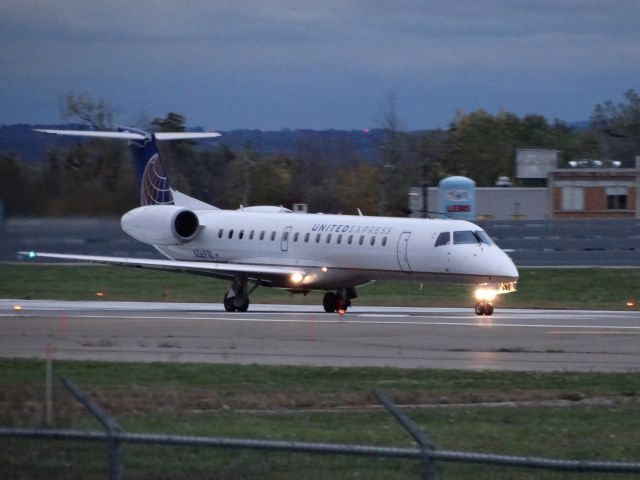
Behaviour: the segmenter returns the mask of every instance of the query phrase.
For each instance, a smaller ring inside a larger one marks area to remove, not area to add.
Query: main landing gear
[[[250,304],[249,295],[260,285],[257,281],[251,289],[248,292],[248,279],[244,276],[236,276],[232,284],[227,293],[225,293],[223,302],[225,310],[228,312],[246,312],[248,309]]]
[[[480,301],[482,302],[478,302],[475,306],[475,312],[477,316],[485,315],[489,316],[493,314],[494,310],[494,306],[491,302],[485,301]]]
[[[340,313],[345,313],[352,304],[350,299],[357,298],[357,294],[355,288],[351,287],[349,288],[341,289],[336,292],[328,292],[324,295],[323,302],[323,307],[326,313],[331,313],[337,312]]]

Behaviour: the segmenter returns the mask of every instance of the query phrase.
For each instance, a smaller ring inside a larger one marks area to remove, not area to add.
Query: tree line
[[[617,159],[630,168],[640,151],[640,96],[633,90],[628,90],[622,102],[607,101],[594,107],[589,128],[575,129],[560,121],[549,122],[545,117],[533,114],[521,116],[505,111],[494,114],[481,110],[457,113],[448,128],[428,131],[402,131],[392,98],[387,105],[380,126],[384,134],[378,137],[370,159],[346,139],[331,148],[309,136],[308,141],[301,141],[289,152],[264,154],[248,143],[234,150],[224,144],[224,138],[214,147],[188,141],[161,143],[161,154],[175,188],[220,208],[237,208],[241,205],[290,205],[294,203],[307,203],[311,211],[354,213],[358,207],[366,214],[403,215],[406,209],[408,187],[426,183],[434,185],[448,175],[463,175],[474,179],[478,186],[492,186],[499,176],[515,177],[515,153],[518,148],[547,148],[560,150],[563,163],[578,159]],[[26,166],[14,152],[0,152],[0,195],[7,215],[119,215],[137,205],[137,194],[126,144],[111,140],[76,141],[64,147],[50,147],[42,165]],[[72,92],[64,101],[63,118],[81,123],[92,129],[112,129],[114,114],[108,102]],[[171,111],[164,118],[157,118],[142,127],[156,131],[185,131],[187,123],[183,115]]]

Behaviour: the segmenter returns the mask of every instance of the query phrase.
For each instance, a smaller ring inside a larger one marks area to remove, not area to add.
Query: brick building
[[[548,192],[549,210],[552,218],[582,218],[586,219],[601,218],[640,218],[640,157],[636,157],[636,168],[581,168],[559,169],[549,172],[548,179]]]

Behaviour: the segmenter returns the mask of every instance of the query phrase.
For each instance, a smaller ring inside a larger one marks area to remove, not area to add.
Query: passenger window
[[[351,245],[353,240],[353,235],[349,235],[348,240],[348,244]]]
[[[475,244],[479,243],[478,240],[472,231],[457,231],[453,233],[453,241],[454,245],[457,244]]]
[[[243,238],[244,234],[244,230],[241,230],[239,233],[238,238],[241,239]]]
[[[289,232],[287,231],[286,230],[283,234],[283,238],[282,239],[283,241],[287,241],[288,239]],[[273,238],[273,235],[272,236]]]
[[[274,231],[272,231],[270,239],[272,240],[270,241],[275,241],[276,236],[276,232]]]
[[[234,233],[233,229],[229,231],[228,237],[230,240],[233,236],[233,231]]]
[[[364,235],[362,235],[361,237],[360,235],[359,244],[359,245],[363,245],[364,241]]]
[[[340,244],[341,244],[342,238],[342,234],[339,234],[337,238],[337,242],[335,243]]]
[[[219,229],[218,236],[218,238],[222,238],[223,234],[223,229]]]
[[[249,240],[253,240],[255,231],[253,230],[251,230],[249,236]]]
[[[376,245],[375,244],[376,237],[374,236],[372,236],[370,240],[370,245],[372,246]]]
[[[319,232],[316,236],[316,243],[320,243],[321,235]]]
[[[308,233],[306,233],[304,238],[304,242],[307,243],[309,242],[310,234]]]
[[[299,233],[297,231],[294,235],[293,240],[294,242],[298,242],[299,237]]]
[[[265,231],[261,231],[259,239],[262,240],[264,240],[265,236]]]
[[[444,245],[448,245],[450,242],[450,232],[443,232],[438,235],[438,236],[435,243],[435,247],[436,247]]]
[[[386,246],[387,242],[387,238],[385,235],[382,239],[382,245],[383,247]]]
[[[329,243],[330,243],[332,236],[331,234],[328,234],[326,240],[327,245]]]

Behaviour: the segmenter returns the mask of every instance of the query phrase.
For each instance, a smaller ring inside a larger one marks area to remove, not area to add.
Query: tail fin
[[[140,139],[129,139],[128,143],[130,152],[134,161],[136,181],[139,190],[141,206],[150,205],[173,205],[174,203],[171,186],[168,176],[160,158],[159,151],[157,146],[156,139],[153,134],[132,128],[124,127],[118,127],[119,132],[138,134],[143,137]]]
[[[217,132],[165,132],[151,133],[128,127],[118,127],[117,132],[90,131],[76,130],[50,130],[36,129],[40,132],[61,135],[79,136],[99,138],[106,138],[125,139],[129,141],[129,148],[134,161],[136,180],[140,195],[140,202],[142,206],[149,205],[174,205],[173,191],[165,169],[161,161],[156,141],[213,138],[220,136]]]

